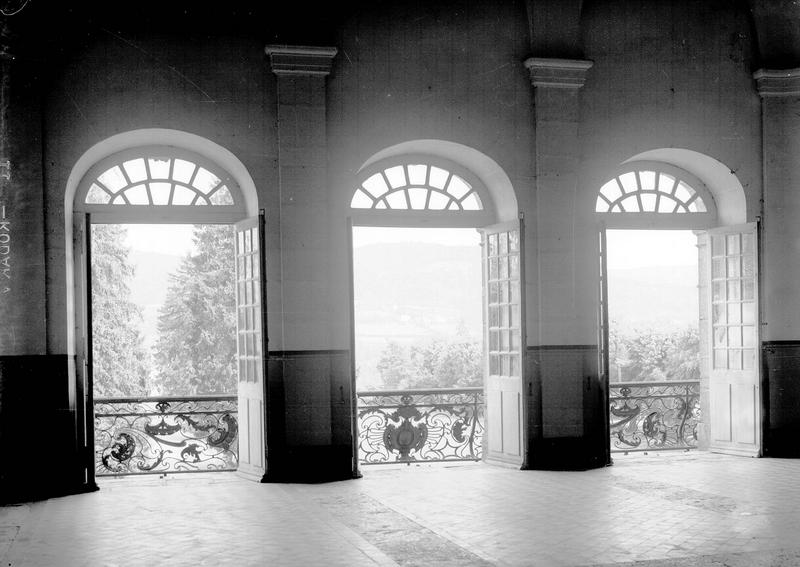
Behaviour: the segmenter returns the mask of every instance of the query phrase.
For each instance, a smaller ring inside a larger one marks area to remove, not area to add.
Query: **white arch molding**
[[[93,166],[112,155],[129,149],[146,146],[172,146],[176,148],[191,151],[220,166],[236,181],[243,197],[247,217],[258,215],[258,198],[255,183],[244,165],[233,153],[221,146],[203,137],[187,132],[169,129],[150,128],[129,131],[112,136],[93,145],[77,160],[68,177],[65,189],[64,205],[66,277],[67,293],[67,342],[68,354],[75,355],[75,319],[73,227],[74,200],[81,182]]]
[[[721,162],[707,155],[691,150],[680,148],[657,148],[640,153],[625,160],[622,165],[635,161],[650,161],[666,163],[682,169],[690,173],[702,181],[706,189],[712,194],[717,210],[717,226],[725,226],[743,224],[747,222],[747,208],[744,187],[730,168]]]

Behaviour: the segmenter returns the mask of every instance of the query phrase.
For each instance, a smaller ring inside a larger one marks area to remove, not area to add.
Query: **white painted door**
[[[710,447],[712,451],[757,456],[761,449],[761,397],[759,363],[758,248],[758,229],[755,223],[745,225],[709,230],[710,312],[711,329],[710,354]]]
[[[264,272],[265,263],[264,248],[264,219],[263,214],[237,223],[235,244],[236,266],[237,359],[238,363],[239,473],[252,480],[261,481],[266,473],[266,416],[265,412],[266,358],[267,353]]]
[[[484,300],[486,368],[485,387],[486,419],[486,431],[483,450],[485,460],[522,465],[525,439],[524,424],[524,404],[522,383],[524,356],[524,303],[522,295],[523,253],[523,225],[521,221],[483,228],[482,242],[484,262]]]

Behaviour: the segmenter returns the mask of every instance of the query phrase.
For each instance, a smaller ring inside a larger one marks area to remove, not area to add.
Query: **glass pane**
[[[746,255],[742,257],[743,265],[743,276],[748,277],[753,277],[755,273],[754,264],[754,257],[751,255]]]
[[[742,302],[742,324],[755,324],[755,302]]]
[[[499,283],[489,283],[489,303],[494,304],[498,303],[499,297]]]
[[[739,279],[734,281],[727,281],[727,287],[728,301],[736,300],[740,300],[740,283]]]
[[[468,184],[461,178],[459,176],[453,175],[447,188],[447,192],[452,195],[457,199],[461,199],[463,197],[471,190],[471,186]]]
[[[511,306],[511,326],[515,328],[520,328],[520,306],[515,304]]]
[[[195,175],[192,185],[203,193],[208,194],[213,189],[221,183],[221,180],[214,174],[204,168],[200,167]]]
[[[712,323],[716,325],[717,324],[722,324],[726,323],[726,305],[723,303],[713,304],[712,319]]]
[[[725,254],[724,245],[724,237],[720,235],[712,235],[712,256],[721,256]]]
[[[741,323],[741,304],[737,303],[732,303],[727,305],[727,314],[728,318],[727,322],[730,324],[737,324]]]
[[[495,351],[499,350],[499,331],[490,331],[489,335],[490,341],[489,348],[491,351]]]
[[[196,166],[194,163],[181,159],[176,159],[173,168],[172,178],[177,181],[184,184],[188,184],[191,182]],[[127,170],[127,161],[125,165]]]
[[[499,324],[499,318],[498,307],[493,305],[488,307],[489,319],[489,327],[497,327]]]
[[[150,171],[150,175],[151,179],[169,179],[170,162],[171,160],[163,158],[149,158],[148,163]]]
[[[155,205],[167,205],[169,202],[172,186],[170,183],[157,182],[155,183],[150,183],[149,186],[154,206]]]
[[[442,193],[435,191],[430,191],[430,196],[428,206],[428,210],[445,210],[448,205],[451,201],[449,197]]]
[[[723,258],[713,258],[712,263],[712,278],[725,278],[725,266]]]
[[[511,372],[510,365],[510,356],[508,355],[501,355],[502,363],[502,375],[505,376],[509,376]]]
[[[407,166],[409,179],[410,184],[417,185],[426,185],[427,165],[421,164],[410,164]]]
[[[508,268],[509,260],[507,256],[502,256],[498,258],[499,262],[499,279],[507,279],[509,272]]]
[[[180,185],[176,185],[174,189],[172,200],[171,204],[181,206],[190,205],[193,201],[195,197],[196,193],[193,191],[185,187]]]
[[[755,239],[754,235],[750,233],[745,233],[747,234],[742,234],[742,253],[749,255],[754,255],[755,247]]]
[[[406,200],[405,192],[401,190],[402,191],[396,191],[387,195],[386,195],[385,199],[391,209],[404,210],[408,208],[408,204]]]
[[[715,349],[714,352],[714,369],[725,369],[727,366],[727,351],[724,349]]]
[[[107,203],[110,199],[110,195],[106,191],[102,189],[96,184],[92,184],[89,190],[85,199],[85,203],[90,204],[103,204]]]
[[[520,335],[518,331],[510,332],[510,350],[519,352],[520,347]]]
[[[510,272],[509,277],[515,280],[519,279],[520,275],[519,270],[519,255],[514,255],[509,257],[510,261]]]
[[[740,270],[740,258],[738,257],[727,258],[727,277],[739,277],[741,273]]]
[[[500,292],[499,303],[509,303],[509,283],[507,282],[499,283],[500,287]]]
[[[733,234],[731,235],[727,235],[727,255],[740,254],[740,240],[738,234]]]
[[[503,306],[498,309],[500,309],[500,327],[506,328],[510,326],[509,315],[509,306]]]
[[[514,252],[519,251],[519,233],[517,230],[513,230],[508,233],[509,235],[509,251]]]
[[[409,199],[411,203],[411,208],[414,210],[421,210],[425,209],[427,199],[429,190],[421,188],[409,188],[408,191],[409,195]]]
[[[498,279],[498,258],[491,258],[489,261],[489,279],[494,280]]]
[[[368,178],[361,186],[370,194],[375,197],[379,197],[390,191],[385,180],[381,174],[377,173]]]
[[[755,363],[755,349],[744,349],[742,352],[743,361],[742,368],[744,370],[750,370],[754,369]]]
[[[725,301],[725,281],[716,281],[712,283],[712,293],[713,301]]]
[[[432,166],[430,169],[430,174],[429,185],[436,188],[440,189],[444,189],[446,183],[449,176],[449,172],[445,170],[438,167]]]
[[[97,178],[100,183],[113,192],[117,192],[128,184],[119,166],[114,166],[102,174]]]
[[[405,173],[405,170],[403,166],[395,166],[389,168],[385,170],[385,174],[389,181],[390,185],[394,188],[401,187],[407,185]]]
[[[714,347],[725,347],[727,344],[727,327],[714,327]]]
[[[147,174],[144,159],[142,158],[138,158],[123,163],[124,169],[132,183],[135,183],[143,181],[147,179]]]
[[[754,299],[754,287],[755,285],[753,279],[743,280],[743,288],[742,299],[746,300],[750,300]]]
[[[735,327],[728,327],[728,337],[729,347],[742,347],[742,335],[741,328],[737,326]]]
[[[500,339],[499,350],[504,351],[508,351],[510,346],[509,337],[509,330],[500,331]]]
[[[746,347],[755,347],[755,326],[743,326],[742,329],[742,345]]]
[[[357,208],[368,209],[372,207],[374,202],[362,189],[358,189],[353,196],[350,204],[351,208]]]
[[[517,355],[512,355],[510,358],[511,365],[510,370],[510,376],[520,376],[520,366],[519,359]]]
[[[219,206],[231,205],[235,204],[233,198],[227,186],[223,185],[212,194],[209,199],[210,199],[211,204]]]
[[[497,375],[499,370],[499,355],[493,354],[489,356],[489,371],[490,375]]]
[[[498,234],[499,246],[499,254],[504,255],[508,253],[508,235],[506,232]]]

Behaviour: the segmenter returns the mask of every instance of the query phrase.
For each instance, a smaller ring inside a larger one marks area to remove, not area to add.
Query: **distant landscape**
[[[355,283],[356,351],[360,388],[374,387],[380,382],[376,366],[381,353],[390,341],[406,346],[436,339],[452,339],[457,335],[482,343],[482,293],[480,248],[476,246],[452,246],[424,243],[391,244],[381,243],[356,248],[354,256]],[[612,269],[609,273],[609,296],[610,314],[620,332],[629,333],[635,330],[673,331],[697,324],[697,266],[670,266],[666,267]],[[177,270],[182,258],[176,255],[134,251],[129,258],[137,265],[136,277],[131,287],[134,302],[143,308],[145,341],[148,348],[155,338],[158,309],[163,303],[170,280],[169,276]]]

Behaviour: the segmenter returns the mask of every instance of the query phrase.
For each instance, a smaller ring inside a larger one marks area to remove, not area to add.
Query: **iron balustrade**
[[[610,439],[612,452],[625,452],[663,450],[688,450],[697,448],[697,430],[700,419],[700,402],[699,381],[670,381],[668,382],[623,382],[610,384]]]
[[[95,472],[96,476],[198,472],[236,470],[238,463],[237,396],[197,396],[187,397],[98,398],[94,402],[95,424]]]
[[[360,461],[363,465],[423,462],[464,461],[479,461],[482,456],[482,440],[484,428],[484,396],[482,388],[386,390],[358,392],[358,442]]]

